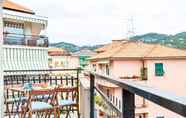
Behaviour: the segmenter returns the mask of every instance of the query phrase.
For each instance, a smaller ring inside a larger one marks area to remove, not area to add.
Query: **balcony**
[[[99,118],[105,117],[116,118],[133,118],[137,115],[142,118],[147,118],[148,110],[145,109],[146,105],[141,109],[136,110],[137,106],[135,106],[135,101],[136,103],[135,96],[137,95],[142,97],[149,101],[150,101],[168,110],[172,113],[177,114],[181,117],[181,116],[186,117],[186,101],[183,96],[179,96],[159,90],[156,88],[151,87],[137,83],[134,81],[123,80],[119,80],[109,76],[102,75],[98,73],[81,71],[78,69],[56,69],[54,70],[22,70],[4,71],[4,85],[5,89],[4,93],[5,99],[5,103],[9,99],[21,96],[22,94],[16,91],[12,92],[8,91],[15,87],[19,87],[20,85],[24,85],[28,83],[38,84],[39,83],[47,83],[50,85],[63,85],[63,87],[76,87],[76,92],[75,96],[68,95],[73,92],[69,92],[68,94],[62,94],[65,95],[61,98],[69,100],[64,96],[75,97],[77,105],[70,108],[78,108],[73,110],[67,109],[67,111],[61,112],[62,118],[67,113],[73,118],[77,118],[81,117],[86,118],[95,118],[96,116]],[[106,95],[97,85],[97,81],[98,79],[106,81],[116,85],[122,89],[121,95],[121,99],[118,99],[118,96]],[[8,106],[5,107],[5,115],[18,116],[20,113],[20,106],[23,99],[13,99],[16,101],[8,101]],[[12,87],[8,90],[7,92],[7,87]],[[45,100],[44,95],[41,100]],[[86,73],[86,76],[83,74]],[[70,110],[69,114],[68,110]],[[9,110],[6,109],[9,108]]]
[[[49,44],[48,37],[42,35],[38,36],[40,35],[28,35],[18,34],[8,33],[4,32],[4,44],[7,45],[20,45],[25,46],[40,47],[48,47]]]
[[[102,75],[98,73],[90,72],[90,101],[90,118],[96,118],[95,109],[97,109],[97,104],[94,102],[98,100],[95,96],[95,94],[100,96],[107,105],[106,105],[109,110],[111,110],[108,112],[112,114],[108,114],[105,110],[105,115],[103,113],[102,109],[100,109],[101,113],[101,116],[106,116],[113,118],[133,118],[137,117],[144,118],[148,118],[149,111],[145,108],[150,106],[145,104],[142,108],[138,109],[139,107],[135,106],[136,99],[135,101],[135,99],[136,95],[141,97],[158,106],[159,106],[158,109],[162,109],[165,110],[169,117],[178,117],[182,118],[186,117],[186,100],[184,96],[178,96],[173,93],[168,92],[146,85],[142,84],[138,82],[127,80],[120,80],[113,77],[109,76]],[[110,101],[106,94],[100,90],[97,85],[97,80],[100,79],[111,83],[116,85],[122,89],[121,94],[120,92],[121,99],[118,103],[118,99],[116,99],[112,96]],[[155,108],[152,112],[158,113],[158,110],[157,112]],[[113,104],[113,101],[115,101],[115,104]],[[117,107],[117,104],[119,104],[119,107]],[[100,113],[99,116],[97,117],[100,117]]]

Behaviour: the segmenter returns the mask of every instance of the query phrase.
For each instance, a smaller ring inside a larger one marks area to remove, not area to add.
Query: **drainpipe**
[[[145,69],[144,59],[142,58],[141,60],[142,64],[142,68],[141,69],[143,70],[141,70],[143,73],[144,75],[144,67]],[[140,78],[143,79],[145,78]]]
[[[3,51],[2,47],[3,43],[3,21],[2,14],[3,16],[2,11],[2,4],[4,0],[0,0],[0,58],[1,56],[0,61],[0,117],[3,118],[4,116],[3,112],[4,114],[4,108],[3,110],[4,104],[4,96],[3,98],[4,94],[3,96],[4,92],[4,88],[3,73],[3,67],[2,69],[3,63],[3,58],[4,60],[3,55]]]
[[[142,104],[144,108],[146,106],[146,102],[145,98],[141,98],[143,99],[143,103]],[[143,57],[142,59],[142,66],[143,70],[145,67],[145,63]],[[145,79],[147,79],[146,77]],[[144,73],[144,70],[143,71]]]

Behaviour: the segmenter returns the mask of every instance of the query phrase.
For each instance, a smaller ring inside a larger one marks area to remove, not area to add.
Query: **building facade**
[[[67,51],[67,50],[60,48],[49,48],[48,53],[49,68],[54,69],[69,69],[76,68],[80,67],[79,58],[79,57],[71,55],[70,52]]]
[[[121,41],[117,40],[97,50],[97,55],[92,57],[91,60],[92,70],[96,71],[96,72],[108,75],[120,79],[127,79],[142,84],[150,86],[166,91],[172,92],[177,94],[181,96],[185,96],[186,95],[184,91],[185,87],[186,80],[184,79],[184,75],[186,68],[186,52],[182,50],[166,47],[161,45],[153,44],[147,44],[140,42],[134,42],[130,41],[122,40]],[[183,118],[174,113],[154,104],[154,103],[148,101],[138,96],[135,97],[136,114],[136,118]],[[121,89],[114,86],[112,88],[108,83],[98,82],[101,89],[109,96],[118,96],[117,99],[121,100]],[[173,87],[175,82],[178,84]]]
[[[32,70],[47,69],[48,67],[48,53],[47,49],[48,45],[48,38],[46,35],[46,30],[48,22],[47,18],[42,16],[38,16],[34,11],[26,7],[8,0],[4,0],[3,7],[3,51],[5,63],[4,64],[4,70]]]
[[[89,65],[89,58],[97,53],[95,53],[95,52],[89,49],[83,48],[85,49],[82,49],[79,51],[72,53],[72,55],[79,58],[79,63],[81,68],[85,69],[86,68],[90,68],[88,67]]]

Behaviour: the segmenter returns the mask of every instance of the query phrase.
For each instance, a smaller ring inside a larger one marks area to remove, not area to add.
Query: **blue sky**
[[[113,39],[125,38],[127,33],[127,26],[131,23],[127,20],[133,17],[134,30],[136,34],[142,34],[150,32],[153,32],[169,34],[174,34],[178,32],[186,31],[186,7],[185,9],[186,0],[12,0],[35,10],[37,14],[47,16],[49,19],[48,31],[47,32],[51,42],[58,42],[63,41],[73,43],[79,45],[88,45],[101,44],[109,42]]]

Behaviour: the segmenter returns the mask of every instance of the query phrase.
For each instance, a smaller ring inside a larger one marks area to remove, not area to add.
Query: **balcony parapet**
[[[6,45],[20,45],[25,46],[40,47],[48,47],[49,44],[48,37],[47,37],[43,35],[29,35],[17,34],[4,32],[4,37],[3,44]]]

